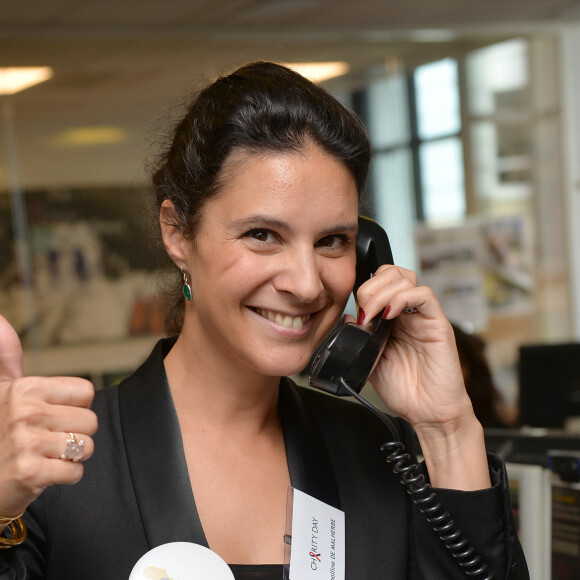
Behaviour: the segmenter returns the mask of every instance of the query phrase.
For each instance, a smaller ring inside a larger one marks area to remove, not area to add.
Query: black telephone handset
[[[442,542],[462,568],[467,576],[484,580],[493,580],[487,565],[456,526],[449,513],[445,511],[435,492],[427,481],[417,465],[411,462],[411,456],[405,452],[403,443],[399,439],[398,430],[393,421],[367,401],[359,394],[383,351],[391,331],[393,320],[384,320],[381,312],[369,324],[362,326],[350,323],[343,324],[326,339],[314,355],[309,381],[310,385],[332,394],[340,396],[351,395],[381,419],[391,432],[394,439],[383,444],[380,448],[387,453],[387,462],[392,465],[395,473]],[[360,216],[356,245],[357,257],[355,295],[359,287],[374,274],[381,264],[394,264],[387,233],[373,220]]]
[[[357,394],[361,391],[383,351],[391,330],[393,321],[384,319],[379,314],[363,327],[352,323],[345,323],[332,333],[319,348],[314,358],[309,381],[310,385],[335,395],[346,396],[351,394],[338,382],[341,377]],[[384,229],[377,223],[369,218],[359,216],[359,228],[356,241],[356,279],[353,291],[355,295],[361,285],[373,275],[381,264],[394,264],[388,237]]]

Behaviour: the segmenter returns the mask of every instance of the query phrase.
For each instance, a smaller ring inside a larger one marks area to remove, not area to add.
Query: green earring
[[[192,292],[187,275],[183,269],[184,268],[180,268],[182,273],[183,279],[183,294],[187,302],[192,300]]]

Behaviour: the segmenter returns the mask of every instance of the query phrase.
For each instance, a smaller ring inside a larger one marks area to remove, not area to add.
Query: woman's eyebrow
[[[287,223],[269,216],[255,215],[235,220],[229,225],[234,228],[255,227],[257,226],[288,230],[292,228]]]
[[[234,228],[254,227],[258,226],[281,230],[291,230],[292,228],[288,223],[270,216],[255,215],[235,220],[229,224]],[[342,233],[348,233],[357,231],[358,227],[358,222],[348,222],[346,223],[340,223],[330,226],[319,232],[319,236]]]
[[[358,225],[355,221],[354,223],[337,224],[331,227],[327,228],[321,232],[322,236],[326,235],[335,234],[356,232],[358,229]]]

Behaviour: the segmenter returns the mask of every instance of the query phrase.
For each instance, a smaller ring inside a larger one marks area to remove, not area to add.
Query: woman
[[[461,578],[465,575],[410,501],[382,457],[379,446],[391,437],[381,422],[360,406],[296,386],[284,376],[299,372],[340,316],[354,283],[358,203],[369,167],[370,149],[366,134],[354,117],[328,94],[290,70],[271,63],[254,63],[214,82],[194,100],[152,176],[164,245],[180,276],[184,295],[175,303],[169,320],[172,337],[159,343],[145,364],[117,388],[99,392],[91,409],[88,385],[80,380],[22,378],[16,359],[17,339],[4,335],[0,468],[0,516],[23,512],[29,536],[22,544],[2,553],[6,578],[127,578],[135,562],[150,548],[170,541],[186,541],[208,546],[232,566],[236,578],[282,579],[288,485],[346,512],[346,578]],[[431,290],[418,286],[415,273],[384,265],[358,290],[359,324],[377,315],[396,320],[389,342],[371,382],[387,406],[414,427],[422,447],[431,484],[438,489],[449,510],[498,577],[526,578],[527,572],[510,516],[505,471],[495,458],[488,466],[482,431],[464,389],[453,332]],[[85,464],[58,459],[86,458],[95,453]],[[85,443],[81,450],[70,448],[79,439]],[[403,308],[418,310],[404,315]]]

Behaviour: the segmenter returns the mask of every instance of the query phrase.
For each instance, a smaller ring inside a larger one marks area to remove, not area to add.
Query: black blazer
[[[157,545],[178,540],[207,545],[189,480],[179,427],[162,361],[173,344],[169,339],[159,342],[146,362],[119,386],[98,392],[93,406],[99,417],[99,430],[95,437],[95,455],[85,463],[85,475],[77,485],[49,487],[28,509],[25,517],[30,537],[18,548],[0,551],[0,579],[127,580],[135,563],[146,552]],[[447,579],[466,578],[425,522],[386,463],[379,445],[391,438],[385,426],[362,406],[281,380],[279,402],[292,486],[345,511],[346,525],[346,576],[348,580],[411,579]],[[494,488],[475,492],[439,491],[445,506],[494,571],[496,578],[529,578],[511,515],[506,474],[499,460],[490,458]],[[401,423],[404,436],[409,438],[409,430]]]

